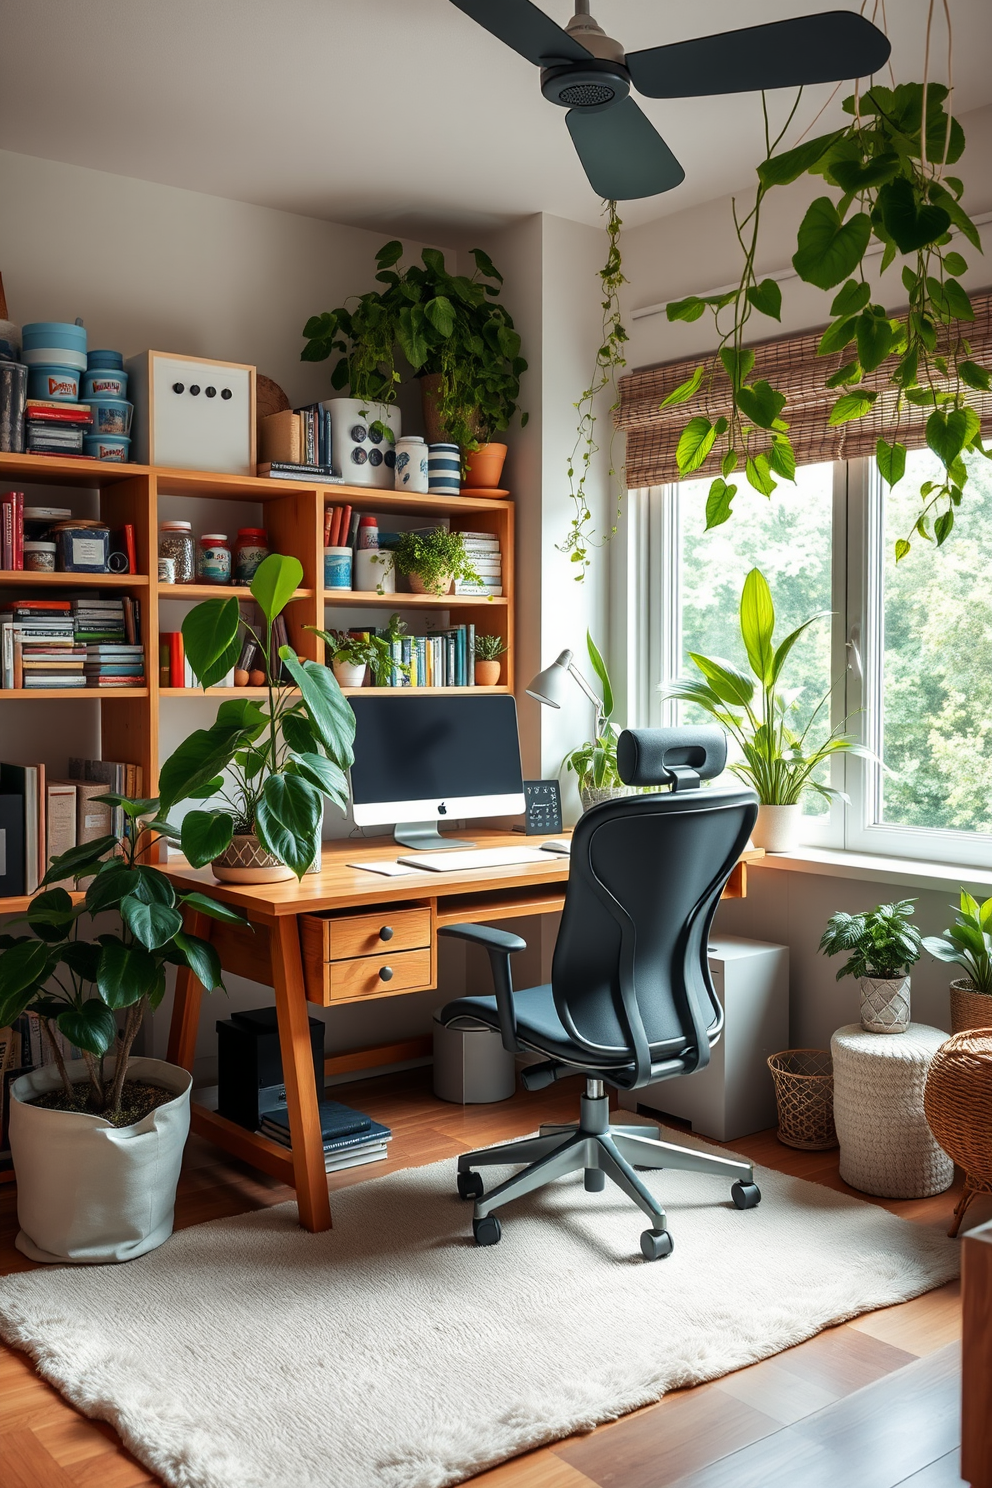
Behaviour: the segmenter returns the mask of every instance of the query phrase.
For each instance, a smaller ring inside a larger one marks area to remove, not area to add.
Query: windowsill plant
[[[506,653],[507,648],[502,638],[494,634],[478,634],[475,639],[474,656],[474,672],[476,686],[494,686],[499,684],[501,672],[500,657]]]
[[[954,1034],[971,1029],[992,1027],[992,899],[980,903],[965,890],[961,888],[959,906],[953,926],[943,932],[943,937],[924,937],[923,947],[939,960],[960,966],[968,974],[964,977],[950,982],[951,1028]]]
[[[732,736],[742,756],[729,767],[758,793],[760,806],[752,841],[769,851],[788,851],[798,841],[804,792],[813,791],[828,799],[842,794],[814,777],[819,767],[838,753],[851,752],[870,757],[870,751],[836,727],[814,745],[809,738],[821,710],[830,703],[831,685],[803,728],[793,727],[798,698],[781,684],[785,664],[798,637],[824,615],[813,615],[775,646],[775,610],[768,583],[756,567],[745,578],[739,609],[741,635],[753,676],[749,676],[727,661],[689,653],[701,679],[687,678],[662,687],[663,696],[698,705]]]
[[[920,933],[908,919],[913,913],[913,899],[877,906],[871,911],[853,914],[838,911],[827,922],[818,949],[829,957],[845,951],[849,958],[836,974],[838,981],[849,975],[858,979],[861,992],[861,1025],[867,1031],[883,1034],[904,1032],[910,1023],[910,967],[919,960],[922,943]]]
[[[481,585],[482,580],[465,549],[462,533],[438,527],[424,532],[409,531],[400,533],[394,547],[396,568],[400,573],[408,576],[413,592],[442,596],[448,593],[455,579]]]
[[[212,728],[194,731],[162,765],[159,789],[164,812],[182,800],[220,796],[225,806],[187,812],[178,835],[185,857],[195,868],[211,863],[217,878],[243,882],[265,882],[304,874],[318,858],[324,800],[331,800],[344,812],[348,799],[346,771],[351,764],[356,719],[329,668],[313,660],[301,660],[289,646],[280,647],[278,657],[293,681],[284,685],[274,677],[273,624],[299,585],[304,572],[297,558],[273,553],[261,563],[249,588],[265,619],[265,636],[257,636],[241,615],[236,597],[206,600],[188,613],[182,627],[187,658],[204,689],[220,680],[240,651],[243,631],[253,636],[264,659],[267,707],[249,698],[222,702]]]

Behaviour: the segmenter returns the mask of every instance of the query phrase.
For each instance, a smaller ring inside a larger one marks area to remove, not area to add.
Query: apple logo
[[[439,815],[443,816],[447,814],[447,808],[445,803],[441,802],[437,809]]]

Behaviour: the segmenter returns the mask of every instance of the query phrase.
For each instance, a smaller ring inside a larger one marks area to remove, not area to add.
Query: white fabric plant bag
[[[175,1196],[184,1145],[189,1131],[191,1077],[187,1071],[160,1060],[137,1057],[130,1062],[128,1078],[155,1084],[174,1092],[176,1096],[128,1128],[115,1128],[104,1117],[42,1108],[30,1103],[34,1096],[60,1087],[61,1081],[54,1064],[30,1072],[11,1083],[9,1138],[17,1181],[19,1231],[14,1244],[32,1260],[44,1262],[100,1263],[130,1260],[160,1246],[172,1233]],[[66,1065],[71,1080],[86,1078],[86,1063],[82,1059]]]

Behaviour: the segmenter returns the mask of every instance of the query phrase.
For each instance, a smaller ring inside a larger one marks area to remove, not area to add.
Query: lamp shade
[[[532,680],[526,689],[527,694],[541,703],[559,709],[567,686],[571,661],[573,653],[567,649],[562,651],[554,663],[537,674]]]

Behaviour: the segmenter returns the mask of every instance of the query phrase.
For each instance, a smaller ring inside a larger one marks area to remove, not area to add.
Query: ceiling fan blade
[[[684,170],[634,100],[629,97],[603,110],[571,109],[565,117],[574,146],[591,185],[596,193],[605,199],[628,200],[662,193],[680,184],[684,178]]]
[[[627,54],[626,62],[635,88],[647,97],[666,98],[707,96],[851,79],[876,72],[887,62],[891,48],[886,36],[865,18],[851,11],[831,11],[709,36]]]
[[[452,0],[453,4],[477,23],[535,65],[543,67],[564,61],[588,61],[590,53],[566,31],[528,0]]]

